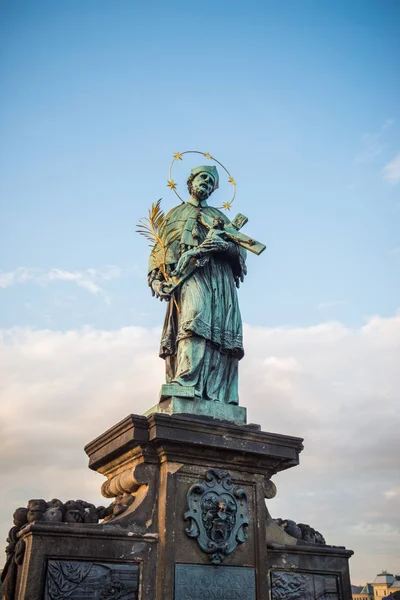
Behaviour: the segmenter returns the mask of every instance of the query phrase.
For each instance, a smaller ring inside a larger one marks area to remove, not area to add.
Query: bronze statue
[[[233,404],[238,404],[238,363],[244,354],[242,332],[242,323],[237,294],[237,289],[247,273],[246,264],[246,248],[259,255],[266,247],[238,231],[248,220],[240,214],[231,222],[219,209],[208,205],[207,201],[219,185],[219,175],[216,166],[201,165],[191,170],[187,185],[190,196],[187,201],[174,208],[165,217],[158,201],[149,213],[149,219],[140,222],[138,231],[154,243],[150,256],[148,274],[148,282],[153,294],[168,303],[163,329],[159,355],[165,360],[168,391],[176,396]]]

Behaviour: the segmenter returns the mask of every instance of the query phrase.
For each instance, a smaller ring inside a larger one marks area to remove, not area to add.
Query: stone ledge
[[[244,462],[251,468],[251,463],[269,476],[299,464],[299,455],[303,448],[302,438],[260,431],[257,425],[239,425],[228,421],[215,419],[209,416],[178,414],[171,415],[156,412],[148,416],[131,415],[88,444],[84,449],[89,457],[89,468],[102,472],[118,459],[127,458],[127,467],[141,456],[142,461],[158,462],[157,451],[161,448],[179,461],[189,456],[199,456],[208,453],[209,457],[219,455],[222,461],[233,461],[237,464]]]
[[[148,442],[149,438],[148,423],[145,416],[131,414],[119,422],[89,443],[83,448],[89,457],[89,468],[95,470],[103,464],[110,461],[114,457],[119,457],[125,452],[137,446],[139,443]]]
[[[252,426],[240,426],[230,423],[203,418],[191,418],[185,415],[175,415],[171,416],[159,413],[155,413],[149,416],[149,441],[160,442],[168,441],[195,447],[201,446],[211,448],[220,451],[228,451],[243,454],[248,458],[252,455],[258,458],[267,457],[276,460],[278,464],[276,472],[299,464],[299,454],[303,448],[303,439],[295,437],[260,431]]]
[[[129,539],[133,541],[138,541],[157,542],[159,538],[158,534],[154,533],[140,533],[121,528],[118,524],[105,524],[53,523],[34,522],[21,529],[18,536],[22,538],[30,534],[34,534],[51,536],[86,537],[109,537],[115,539]]]
[[[285,553],[290,554],[320,555],[334,556],[338,556],[346,558],[350,558],[354,554],[353,550],[348,549],[343,546],[337,546],[314,544],[305,544],[304,542],[294,545],[271,543],[267,543],[268,552],[270,556],[274,554],[274,551],[279,554]]]

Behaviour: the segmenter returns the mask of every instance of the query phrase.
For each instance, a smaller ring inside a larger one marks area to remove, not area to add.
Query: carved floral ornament
[[[207,473],[204,481],[192,485],[187,494],[189,509],[184,515],[184,519],[188,522],[188,526],[185,530],[188,536],[196,538],[202,551],[208,554],[211,562],[216,565],[222,563],[226,556],[234,551],[238,545],[246,541],[248,537],[247,531],[248,523],[248,505],[247,494],[243,488],[234,487],[229,473],[216,469],[210,469]]]

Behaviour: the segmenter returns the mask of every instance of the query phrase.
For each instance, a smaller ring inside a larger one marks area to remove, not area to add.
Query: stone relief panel
[[[325,575],[309,573],[305,573],[281,571],[275,571],[271,573],[271,596],[272,600],[340,600],[337,578],[329,574]]]
[[[57,560],[48,560],[44,600],[138,600],[138,583],[139,569],[138,565],[100,562]]]
[[[47,501],[43,499],[30,499],[26,507],[18,507],[13,514],[13,525],[8,534],[6,552],[6,563],[0,575],[0,580],[2,584],[2,590],[5,600],[13,599],[16,591],[17,573],[17,567],[23,564],[25,545],[24,539],[19,539],[19,534],[27,525],[38,522],[44,522],[50,525],[59,523],[86,524],[97,524],[101,520],[107,522],[121,515],[134,502],[134,495],[118,489],[114,493],[121,492],[107,508],[103,506],[96,507],[92,504],[82,500],[70,500],[64,503],[58,499]]]

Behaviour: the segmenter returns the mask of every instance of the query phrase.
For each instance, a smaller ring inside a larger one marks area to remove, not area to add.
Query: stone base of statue
[[[116,599],[167,600],[216,599],[247,600],[316,599],[351,600],[348,560],[352,553],[344,548],[325,545],[322,536],[309,527],[271,519],[265,502],[277,493],[270,477],[278,472],[298,465],[303,442],[299,438],[264,432],[256,425],[238,425],[231,422],[197,415],[171,414],[164,410],[146,416],[130,415],[87,445],[85,450],[89,457],[89,467],[107,478],[101,488],[104,496],[114,500],[102,524],[35,522],[24,526],[18,533],[20,549],[12,555],[14,585],[15,595],[8,600]]]
[[[172,415],[182,414],[183,415],[193,415],[197,417],[201,416],[231,422],[238,425],[245,425],[247,421],[247,409],[236,404],[217,402],[195,397],[194,388],[190,387],[184,387],[173,384],[166,384],[162,386],[159,404],[148,410],[145,414],[147,416],[154,413],[160,413]]]

